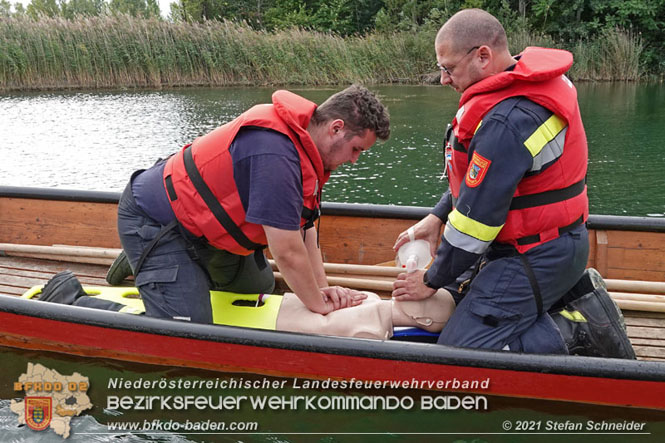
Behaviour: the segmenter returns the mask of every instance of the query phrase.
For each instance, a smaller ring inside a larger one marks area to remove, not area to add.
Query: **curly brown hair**
[[[378,138],[385,141],[390,137],[390,117],[387,109],[371,91],[360,85],[354,84],[330,97],[316,109],[311,119],[312,124],[319,125],[331,120],[340,119],[344,121],[345,127],[349,129],[349,136],[358,135],[368,129],[374,132]]]

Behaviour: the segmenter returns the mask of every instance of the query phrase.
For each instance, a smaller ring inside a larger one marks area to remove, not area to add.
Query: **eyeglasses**
[[[445,73],[449,76],[453,76],[453,71],[459,63],[467,57],[471,52],[480,48],[480,46],[475,46],[468,50],[468,51],[459,61],[452,66],[451,67],[447,67],[442,65],[438,63],[437,64],[438,69]]]

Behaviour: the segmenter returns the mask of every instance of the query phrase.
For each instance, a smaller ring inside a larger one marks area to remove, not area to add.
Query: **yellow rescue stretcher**
[[[213,315],[213,323],[225,325],[275,330],[277,317],[282,300],[282,295],[260,294],[241,294],[222,291],[210,291],[211,302]],[[83,286],[84,291],[90,296],[124,305],[128,308],[119,311],[125,313],[140,314],[144,313],[145,309],[137,288],[129,287]],[[43,288],[43,284],[31,288],[21,296],[30,299],[37,298]]]

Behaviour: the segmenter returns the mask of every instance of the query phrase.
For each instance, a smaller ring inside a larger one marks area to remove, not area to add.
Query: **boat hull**
[[[434,344],[301,335],[292,333],[170,321],[35,301],[8,295],[20,295],[38,280],[42,283],[68,262],[48,261],[12,261],[13,257],[0,257],[9,276],[0,279],[0,346],[171,366],[282,377],[327,380],[393,382],[436,392],[466,392],[470,394],[657,410],[665,411],[665,363],[658,361],[634,361],[566,356],[532,355],[454,348]],[[14,188],[0,187],[0,243],[36,245],[69,245],[78,247],[119,248],[116,226],[117,193],[110,193]],[[366,205],[324,204],[321,225],[321,245],[326,262],[373,264],[393,260],[392,243],[397,234],[428,213],[425,208]],[[599,268],[605,277],[665,281],[665,220],[622,217],[591,216],[591,253],[589,264]],[[636,317],[631,338],[640,358],[664,359],[665,328],[663,314],[649,314]],[[104,277],[82,268],[77,274],[88,284],[99,284]],[[487,381],[487,387],[451,386],[454,381]]]
[[[293,378],[369,381],[415,384],[421,389],[446,392],[466,392],[478,394],[665,410],[665,363],[564,356],[532,355],[450,348],[433,344],[352,339],[177,322],[2,296],[0,300],[0,345],[20,348],[173,366],[191,367],[226,372],[239,372]],[[453,380],[486,382],[488,387],[465,390],[450,384]]]

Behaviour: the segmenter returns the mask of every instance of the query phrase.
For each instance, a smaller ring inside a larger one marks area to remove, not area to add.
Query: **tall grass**
[[[572,49],[575,61],[570,75],[576,78],[586,80],[615,80],[628,81],[639,80],[643,75],[640,59],[644,48],[640,36],[628,31],[620,29],[606,30],[598,39],[577,42]]]
[[[434,31],[408,32],[347,37],[295,29],[276,32],[256,31],[245,25],[230,22],[172,23],[151,19],[139,19],[128,16],[85,17],[70,21],[60,18],[43,18],[37,21],[24,17],[0,18],[0,90],[24,89],[146,87],[205,85],[209,86],[305,84],[309,85],[346,84],[353,82],[376,83],[437,81],[433,48]],[[643,46],[638,37],[616,29],[597,41],[578,43],[573,49],[577,61],[571,72],[574,78],[632,80],[640,77],[639,60]],[[518,32],[511,36],[511,49],[516,52],[529,45],[550,46],[555,44],[547,37]]]
[[[258,85],[303,84],[317,85],[355,82],[380,83],[401,81],[416,82],[432,63],[431,36],[412,34],[377,35],[344,38],[334,35],[293,29],[274,33],[254,30],[246,26],[230,22],[174,23],[119,16],[81,18],[75,21],[53,18],[43,18],[37,21],[19,17],[0,19],[0,89],[15,89],[78,87],[151,87],[193,85]]]
[[[557,47],[555,42],[550,36],[543,34],[530,31],[524,27],[520,27],[508,35],[508,43],[511,54],[518,54],[525,48],[529,46],[535,46],[552,48]]]
[[[615,28],[603,32],[597,39],[578,41],[568,48],[564,45],[553,40],[550,36],[531,32],[521,29],[516,31],[509,36],[509,46],[513,54],[520,52],[522,48],[529,46],[554,47],[571,50],[574,57],[574,63],[568,75],[572,78],[578,80],[603,81],[633,81],[641,79],[644,75],[640,60],[644,48],[640,37],[629,31]]]

